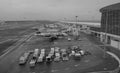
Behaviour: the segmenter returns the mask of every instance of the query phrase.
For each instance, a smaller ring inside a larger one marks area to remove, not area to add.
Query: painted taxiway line
[[[13,39],[9,39],[1,42],[0,43],[1,44],[8,41],[12,40]]]
[[[16,48],[14,47],[20,47],[24,45],[24,41],[26,41],[33,35],[32,34],[28,35],[25,37],[21,39],[17,42],[16,41],[17,45],[9,47],[7,51],[3,54],[0,56],[0,59],[6,55],[7,54],[14,49]]]

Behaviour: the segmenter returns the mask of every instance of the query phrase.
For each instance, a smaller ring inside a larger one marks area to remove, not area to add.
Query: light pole
[[[104,48],[104,56],[102,57],[106,58],[106,49],[107,39],[107,35],[108,23],[108,13],[106,11],[106,22],[105,27],[106,25],[105,30],[105,35]]]
[[[77,25],[77,20],[78,16],[74,16],[76,17],[76,23]]]

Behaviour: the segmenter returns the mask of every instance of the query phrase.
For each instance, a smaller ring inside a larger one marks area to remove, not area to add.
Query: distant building
[[[0,19],[0,24],[1,26],[5,24],[5,21],[1,21]]]

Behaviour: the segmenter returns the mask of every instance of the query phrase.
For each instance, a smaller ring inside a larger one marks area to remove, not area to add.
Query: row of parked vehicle
[[[58,47],[51,48],[49,53],[47,54],[46,55],[45,49],[41,49],[39,52],[39,49],[35,49],[34,51],[25,52],[23,55],[23,56],[20,57],[19,64],[22,65],[20,64],[25,64],[27,61],[30,54],[32,55],[32,59],[31,57],[29,64],[30,64],[30,67],[34,67],[36,63],[40,63],[44,62],[49,63],[53,61],[57,62],[60,61],[68,61],[71,56],[76,60],[83,58],[81,57],[85,55],[92,54],[87,51],[85,51],[81,49],[77,46],[71,46],[73,47],[69,47],[68,49],[61,49]]]

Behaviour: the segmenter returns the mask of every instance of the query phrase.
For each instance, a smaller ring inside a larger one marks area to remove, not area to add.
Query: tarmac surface
[[[32,72],[39,73],[84,73],[96,71],[107,70],[111,70],[116,68],[117,66],[118,68],[118,63],[114,58],[107,54],[105,59],[104,57],[103,59],[103,50],[102,50],[96,45],[89,41],[86,36],[83,35],[85,34],[80,33],[80,37],[81,41],[75,40],[73,40],[75,38],[72,36],[68,36],[72,38],[72,40],[73,41],[68,41],[67,38],[63,38],[59,39],[54,42],[49,42],[48,39],[43,37],[31,35],[33,36],[26,38],[26,41],[23,41],[25,42],[15,47],[14,48],[14,49],[5,55],[1,58],[0,59],[0,73],[34,73]],[[80,46],[81,49],[86,50],[92,53],[92,55],[85,56],[81,58],[82,59],[77,61],[72,58],[68,61],[53,62],[49,64],[44,63],[38,64],[33,68],[30,68],[29,64],[31,57],[32,56],[30,56],[28,61],[27,61],[26,65],[22,66],[19,65],[19,59],[22,54],[26,51],[32,50],[36,48],[41,49],[43,48],[46,49],[47,54],[48,53],[50,49],[50,47],[54,47],[54,46],[67,49],[70,46],[74,46],[72,45]]]

